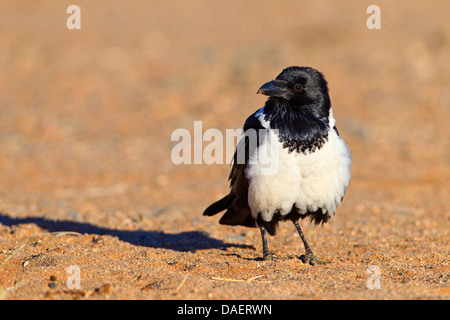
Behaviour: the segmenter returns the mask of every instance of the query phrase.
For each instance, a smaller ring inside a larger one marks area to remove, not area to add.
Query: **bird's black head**
[[[329,124],[329,117],[331,105],[328,90],[327,83],[323,75],[318,71],[310,67],[288,67],[279,74],[276,79],[266,83],[257,92],[269,96],[264,107],[265,120],[270,122],[270,128],[279,130],[279,137],[282,142],[284,147],[289,148],[289,151],[297,150],[299,152],[313,151],[321,148],[328,138]]]
[[[322,74],[318,71],[310,67],[289,67],[285,69],[273,80],[264,84],[257,92],[268,96],[272,99],[276,100],[283,105],[288,101],[290,106],[297,108],[307,106],[313,111],[324,113],[324,116],[328,116],[330,105],[327,82]]]

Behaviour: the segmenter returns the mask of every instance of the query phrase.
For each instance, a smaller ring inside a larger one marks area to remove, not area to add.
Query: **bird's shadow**
[[[10,227],[21,224],[29,224],[33,223],[50,232],[75,232],[83,234],[108,235],[118,237],[119,240],[127,242],[131,244],[153,248],[169,249],[182,252],[194,252],[198,250],[213,249],[224,249],[232,247],[243,248],[250,248],[254,249],[254,247],[249,245],[228,243],[218,239],[211,238],[206,232],[198,231],[187,231],[176,233],[166,233],[162,231],[125,230],[111,229],[98,226],[89,223],[66,220],[54,220],[38,217],[29,217],[21,218],[11,217],[0,212],[0,224]]]

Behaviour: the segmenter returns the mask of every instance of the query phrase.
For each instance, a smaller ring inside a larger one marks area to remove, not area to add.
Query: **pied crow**
[[[314,224],[322,224],[328,221],[335,212],[342,200],[349,184],[351,158],[349,149],[340,136],[336,127],[328,91],[328,85],[322,73],[310,67],[287,67],[276,78],[260,87],[257,93],[268,96],[265,105],[250,116],[244,123],[244,136],[237,146],[230,175],[230,193],[223,198],[212,204],[204,211],[204,215],[211,216],[226,210],[219,222],[226,225],[238,225],[250,227],[259,227],[262,239],[263,259],[272,258],[267,246],[267,233],[275,235],[279,221],[292,220],[304,244],[305,253],[299,257],[303,262],[313,265],[320,262],[312,252],[300,227],[298,220],[309,217]]]

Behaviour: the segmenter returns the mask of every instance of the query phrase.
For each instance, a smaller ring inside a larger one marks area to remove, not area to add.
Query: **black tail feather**
[[[231,225],[239,225],[251,227],[255,227],[255,221],[251,215],[251,211],[248,205],[247,198],[239,197],[241,198],[234,199],[232,203],[228,208],[228,209],[222,217],[219,222],[220,224]]]
[[[204,212],[203,215],[206,216],[211,216],[216,214],[224,210],[228,209],[232,202],[230,195],[228,195],[223,198],[210,205]]]

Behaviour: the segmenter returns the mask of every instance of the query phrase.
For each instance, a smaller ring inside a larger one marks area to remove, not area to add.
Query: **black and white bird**
[[[312,252],[297,220],[309,217],[316,225],[327,222],[336,211],[343,198],[349,184],[351,158],[349,149],[340,137],[336,127],[328,91],[328,85],[322,73],[310,67],[287,67],[276,78],[260,87],[257,93],[269,96],[264,106],[249,117],[244,124],[244,133],[254,132],[254,135],[247,135],[242,138],[236,150],[230,176],[230,193],[207,208],[203,214],[210,217],[226,209],[219,222],[225,225],[240,225],[250,227],[259,227],[262,237],[263,259],[271,257],[267,243],[267,232],[271,235],[275,235],[279,221],[292,220],[305,246],[305,254],[300,256],[301,261],[314,265],[320,262]],[[251,142],[256,135],[256,143]]]

